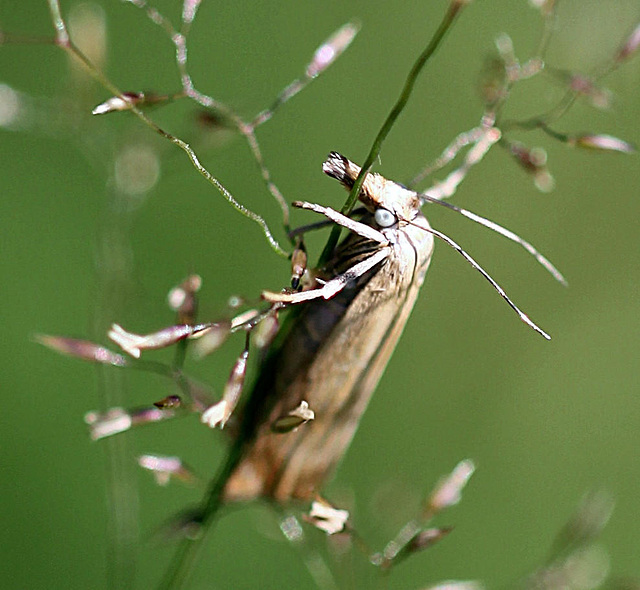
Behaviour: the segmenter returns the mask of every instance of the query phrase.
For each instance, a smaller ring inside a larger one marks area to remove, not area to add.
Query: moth
[[[227,500],[246,500],[265,495],[279,502],[310,499],[317,493],[344,453],[354,434],[360,419],[396,345],[422,286],[433,252],[434,240],[417,194],[377,174],[369,174],[359,196],[365,210],[358,222],[321,206],[298,202],[297,206],[318,212],[349,229],[350,233],[337,248],[332,259],[316,278],[317,287],[293,294],[264,294],[267,301],[300,305],[272,353],[266,356],[242,416],[237,463],[225,484],[224,495]],[[361,169],[334,151],[324,163],[323,171],[350,189]],[[274,423],[305,401],[314,413],[315,418],[289,433],[274,432]]]
[[[546,337],[545,333],[512,303],[501,288],[454,242],[430,226],[420,207],[430,198],[410,190],[374,172],[366,176],[359,195],[362,207],[349,218],[329,208],[305,202],[293,203],[297,207],[314,211],[350,230],[324,268],[318,269],[310,283],[301,292],[263,293],[263,298],[276,306],[294,306],[278,338],[264,358],[239,419],[239,431],[228,460],[212,487],[203,515],[207,518],[214,505],[232,501],[244,501],[264,497],[283,503],[292,500],[309,500],[317,495],[345,452],[406,324],[426,275],[434,248],[435,237],[441,238],[455,248],[490,281],[523,320]],[[351,190],[361,167],[333,151],[323,165],[323,171]],[[315,418],[283,433],[277,427],[280,421],[301,405],[312,410]],[[520,243],[548,267],[557,272],[532,246],[488,220],[486,224]]]

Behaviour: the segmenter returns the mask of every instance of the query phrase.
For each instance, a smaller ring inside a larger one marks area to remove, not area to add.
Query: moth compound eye
[[[376,222],[380,227],[384,228],[389,227],[393,225],[397,222],[397,218],[393,213],[386,209],[380,208],[375,211],[374,218]]]

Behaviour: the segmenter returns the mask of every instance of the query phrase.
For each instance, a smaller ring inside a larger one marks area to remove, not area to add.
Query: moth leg
[[[330,219],[326,219],[322,221],[298,227],[288,233],[289,238],[295,242],[295,247],[291,256],[291,265],[292,269],[291,286],[294,291],[304,290],[305,284],[309,282],[309,276],[307,273],[307,258],[306,249],[304,243],[304,234],[309,231],[320,229],[334,225],[334,221]],[[352,211],[351,215],[361,215],[367,211],[364,207],[360,207]]]
[[[326,219],[326,220],[305,225],[296,228],[291,230],[288,234],[289,238],[294,238],[300,235],[306,234],[307,232],[325,228],[326,227],[330,226],[334,223],[331,219]],[[350,215],[353,216],[361,215],[366,212],[366,208],[362,207],[357,207],[352,211]]]
[[[376,251],[373,255],[356,264],[343,273],[328,281],[320,287],[315,289],[296,293],[277,293],[266,291],[262,291],[262,298],[271,303],[276,303],[295,304],[319,298],[329,299],[334,296],[346,286],[350,282],[358,278],[386,259],[392,250],[387,246],[385,246]]]
[[[313,211],[323,215],[335,223],[342,226],[359,235],[385,246],[389,243],[386,237],[379,231],[366,224],[356,221],[344,215],[333,209],[312,203],[301,201],[295,201],[292,206]]]

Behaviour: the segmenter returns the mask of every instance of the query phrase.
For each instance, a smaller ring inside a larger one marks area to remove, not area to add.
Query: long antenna
[[[567,281],[557,268],[531,244],[516,234],[494,222],[465,209],[459,207],[447,202],[432,197],[425,193],[420,193],[419,197],[423,203],[426,202],[438,204],[457,212],[471,220],[490,229],[516,243],[519,244],[529,253],[559,282],[564,286],[568,286]]]
[[[503,288],[459,245],[453,240],[444,234],[432,228],[428,229],[422,226],[416,224],[412,224],[434,235],[445,242],[460,254],[475,269],[480,272],[482,276],[486,279],[513,310],[517,313],[521,320],[532,328],[546,339],[550,341],[551,337],[539,327],[522,311],[514,303],[507,295]]]

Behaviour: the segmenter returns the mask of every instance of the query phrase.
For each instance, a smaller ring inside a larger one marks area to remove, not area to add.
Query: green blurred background
[[[447,540],[402,565],[381,583],[358,553],[331,558],[340,588],[422,588],[443,579],[480,579],[493,589],[511,583],[544,559],[555,534],[587,490],[605,488],[616,498],[616,508],[603,539],[612,557],[613,574],[640,575],[640,449],[638,235],[640,165],[637,156],[574,151],[537,133],[521,140],[546,147],[557,189],[543,195],[503,151],[496,149],[469,177],[453,200],[523,235],[550,257],[569,278],[569,290],[557,285],[520,248],[448,211],[426,209],[432,224],[461,243],[553,338],[549,343],[524,326],[478,274],[440,242],[413,316],[334,482],[328,488],[329,497],[352,511],[356,527],[374,548],[381,548],[415,512],[422,494],[464,457],[474,458],[479,468],[458,506],[438,521],[457,526]],[[196,417],[143,429],[110,442],[90,443],[82,415],[106,404],[142,405],[172,392],[160,378],[107,371],[56,355],[31,341],[37,331],[103,340],[107,326],[114,320],[137,332],[152,331],[173,321],[164,301],[168,289],[194,270],[203,275],[202,318],[220,317],[230,294],[254,296],[263,288],[278,289],[289,280],[289,265],[270,250],[257,226],[235,213],[194,170],[182,153],[125,113],[91,118],[90,109],[110,96],[51,45],[4,44],[0,51],[0,81],[4,106],[0,144],[0,269],[3,279],[1,367],[3,397],[0,584],[5,588],[105,588],[110,525],[107,484],[110,463],[122,464],[129,515],[140,514],[137,588],[147,588],[157,578],[172,551],[149,542],[156,526],[200,495],[177,485],[158,489],[149,475],[133,468],[135,455],[146,452],[180,455],[202,473],[212,473],[223,455],[223,437],[200,426]],[[334,148],[361,163],[414,61],[442,16],[446,2],[354,2],[203,3],[190,40],[191,71],[197,86],[248,117],[266,106],[287,83],[301,73],[316,47],[333,31],[355,16],[363,27],[352,47],[336,64],[257,132],[267,163],[283,195],[339,207],[345,195],[320,172],[323,159]],[[540,36],[540,18],[525,1],[473,2],[419,82],[414,97],[383,148],[379,171],[399,181],[409,178],[460,132],[476,125],[482,108],[476,89],[479,72],[499,32],[509,32],[522,59],[531,54]],[[276,518],[264,507],[254,506],[226,515],[213,536],[194,588],[314,588],[298,553],[279,536]],[[63,11],[96,46],[101,33],[85,24],[103,20],[106,35],[105,72],[122,89],[176,92],[180,88],[171,46],[163,32],[132,5],[107,0],[95,4],[63,3]],[[585,71],[607,59],[640,19],[638,0],[563,2],[548,57],[555,66]],[[230,134],[197,128],[194,104],[184,101],[150,113],[161,125],[192,142],[206,165],[242,203],[263,214],[282,239],[277,211],[242,140]],[[561,131],[606,133],[640,142],[640,61],[637,57],[605,80],[614,94],[613,109],[600,112],[581,102],[555,127]],[[34,37],[53,36],[46,2],[0,2],[0,28]],[[514,117],[548,109],[560,95],[559,86],[544,78],[519,86],[509,107]],[[236,338],[192,372],[220,389],[243,342]],[[127,162],[141,173],[150,161],[149,190],[127,182]],[[169,18],[179,19],[179,1],[158,4]],[[323,535],[310,530],[312,543],[325,553]],[[323,243],[321,236],[309,242],[314,257]],[[315,218],[295,213],[297,225]],[[155,156],[159,160],[158,181],[153,183]],[[7,103],[19,109],[7,117]]]

